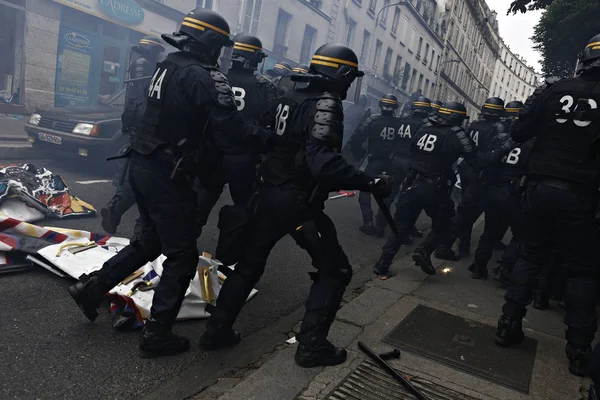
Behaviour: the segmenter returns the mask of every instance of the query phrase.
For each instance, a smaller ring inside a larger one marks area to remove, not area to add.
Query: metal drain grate
[[[343,380],[333,392],[328,395],[327,400],[411,400],[415,399],[414,395],[410,394],[400,383],[394,380],[388,373],[373,362],[369,360],[365,360],[349,375]],[[430,400],[477,400],[476,398],[460,393],[446,387],[416,378],[410,381],[425,394]],[[396,369],[406,378],[409,374],[397,368]]]

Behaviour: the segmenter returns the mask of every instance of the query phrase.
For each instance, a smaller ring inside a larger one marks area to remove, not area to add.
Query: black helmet
[[[431,106],[431,114],[434,115],[438,114],[440,109],[444,106],[444,103],[440,100],[434,100],[430,102]]]
[[[275,76],[290,76],[292,73],[292,69],[291,65],[286,62],[279,62],[281,63],[276,63],[274,66],[273,71],[275,74]]]
[[[364,73],[358,69],[358,60],[356,55],[350,48],[337,44],[325,44],[318,48],[311,59],[310,68],[310,72],[322,75],[349,87],[356,78],[364,75]]]
[[[144,36],[139,42],[135,50],[143,53],[157,54],[166,50],[162,41],[162,40],[153,36]]]
[[[293,68],[293,72],[296,73],[303,74],[307,74],[309,70],[309,68],[308,66],[303,64],[300,64]]]
[[[439,112],[439,116],[450,124],[460,126],[467,117],[466,107],[462,103],[454,101],[446,102],[443,107],[441,107]]]
[[[424,96],[419,96],[413,101],[412,106],[412,111],[416,113],[430,113],[431,111],[431,100]]]
[[[252,35],[244,33],[240,33],[235,36],[233,40],[234,41],[231,61],[241,63],[244,68],[255,71],[258,66],[266,56],[262,49],[262,42],[256,37]]]
[[[382,112],[394,112],[398,107],[398,100],[396,96],[392,94],[385,94],[381,99],[379,103],[380,109],[381,107]]]
[[[579,60],[580,64],[577,72],[579,72],[590,69],[600,67],[600,33],[590,39],[584,50],[580,53]]]
[[[505,106],[505,110],[506,116],[511,117],[516,117],[521,109],[525,105],[520,101],[509,101]]]
[[[230,29],[228,24],[222,16],[211,10],[203,8],[196,8],[185,16],[178,33],[171,35],[163,34],[162,37],[166,42],[178,48],[182,47],[182,42],[181,37],[186,36],[207,47],[219,49],[225,46],[230,46],[234,44],[230,37]]]
[[[504,102],[501,98],[495,97],[487,98],[481,108],[481,113],[485,115],[485,114],[490,115],[502,115],[504,112]]]

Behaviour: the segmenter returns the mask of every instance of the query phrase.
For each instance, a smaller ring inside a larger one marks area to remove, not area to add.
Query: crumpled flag
[[[75,196],[70,194],[67,185],[61,177],[42,167],[38,168],[32,164],[24,164],[20,166],[13,165],[0,168],[0,210],[2,210],[2,203],[10,198],[16,198],[48,217],[62,218],[80,216],[96,216],[96,211],[94,207]]]

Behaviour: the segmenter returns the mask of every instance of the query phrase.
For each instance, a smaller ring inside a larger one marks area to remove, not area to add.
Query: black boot
[[[499,318],[497,329],[495,343],[501,346],[510,346],[520,344],[524,339],[524,333],[522,329],[522,320],[503,315]]]
[[[502,284],[506,286],[509,282],[509,278],[510,274],[507,268],[506,267],[501,265],[497,270],[495,274],[494,279],[495,280]]]
[[[107,291],[111,288],[103,282],[100,275],[93,273],[90,276],[84,275],[80,279],[80,281],[68,287],[68,291],[86,317],[92,322],[94,322],[98,315],[98,309]]]
[[[469,256],[470,254],[470,243],[461,241],[460,242],[458,246],[459,253],[459,257],[463,258]]]
[[[533,308],[540,310],[544,310],[548,308],[549,306],[549,297],[546,291],[542,290],[537,290],[533,301]]]
[[[391,264],[392,263],[387,261],[382,258],[381,257],[373,267],[373,273],[379,277],[380,279],[384,280],[388,278],[389,270]]]
[[[376,228],[370,223],[365,222],[360,228],[359,226],[359,231],[369,236],[377,236]]]
[[[121,219],[122,213],[119,212],[118,208],[119,198],[113,195],[113,198],[107,203],[105,207],[101,209],[101,215],[102,219],[101,223],[102,229],[113,236],[116,232]]]
[[[588,400],[600,400],[600,399],[598,396],[595,386],[595,384],[591,384],[589,388],[588,395]]]
[[[487,279],[488,273],[487,266],[481,264],[476,262],[475,262],[469,267],[469,271],[471,271],[471,277],[474,279]]]
[[[438,259],[440,259],[452,261],[456,261],[460,260],[460,257],[456,255],[452,248],[442,245],[443,246],[438,246],[435,251],[434,256]]]
[[[314,334],[312,335],[299,335],[299,342],[300,342],[295,355],[295,362],[300,366],[306,368],[310,368],[318,366],[331,366],[340,364],[346,361],[347,353],[345,349],[336,347],[323,336]]]
[[[231,347],[237,344],[241,341],[240,333],[232,328],[232,319],[227,316],[225,312],[215,307],[210,309],[211,316],[208,322],[207,329],[200,339],[200,347],[204,350],[209,351]]]
[[[588,368],[592,353],[592,350],[590,346],[584,347],[576,347],[568,342],[565,349],[567,357],[569,360],[569,372],[574,375],[579,376],[585,376]]]
[[[175,355],[182,353],[190,349],[190,345],[189,340],[182,336],[177,335],[171,332],[172,323],[161,322],[154,320],[151,315],[147,320],[139,340],[139,356],[142,358],[151,358]]]
[[[430,256],[425,249],[416,249],[412,257],[417,266],[419,266],[422,270],[424,272],[429,275],[435,275],[436,271],[431,261]]]

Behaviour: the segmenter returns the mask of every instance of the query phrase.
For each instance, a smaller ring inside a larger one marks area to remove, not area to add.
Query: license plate
[[[62,138],[58,136],[48,134],[40,132],[39,131],[38,136],[39,140],[42,141],[58,145],[62,145]]]

